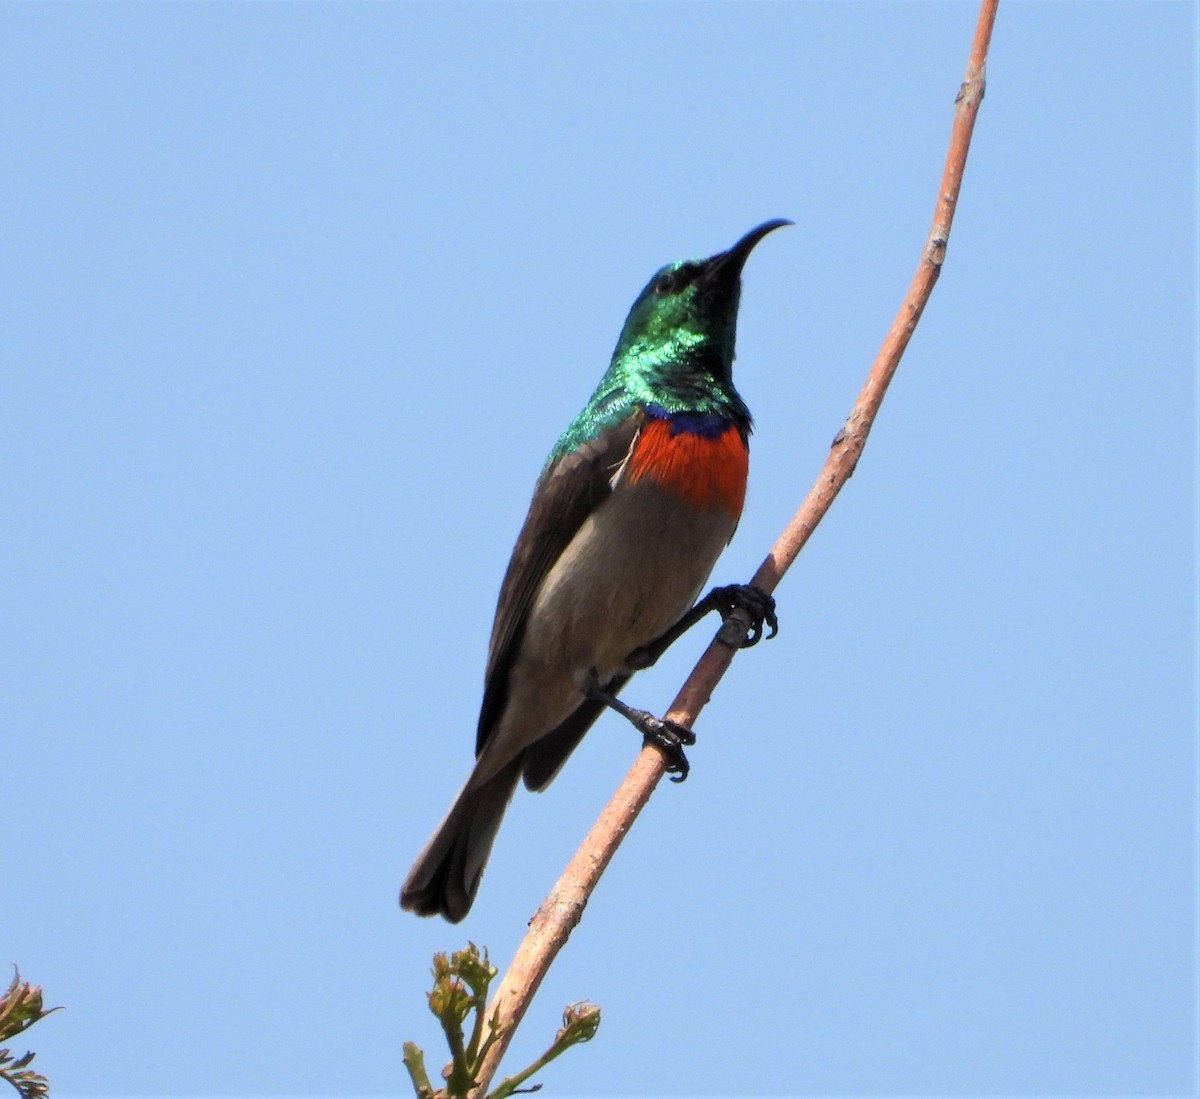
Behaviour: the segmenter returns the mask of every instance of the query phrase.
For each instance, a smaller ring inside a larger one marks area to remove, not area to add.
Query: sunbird
[[[746,492],[751,414],[731,381],[742,269],[753,248],[769,233],[792,222],[777,218],[754,228],[729,249],[703,260],[677,261],[657,271],[629,311],[608,368],[590,399],[556,442],[540,475],[500,590],[489,649],[473,770],[415,863],[399,895],[402,908],[459,922],[469,912],[502,818],[520,779],[533,792],[547,787],[605,707],[616,710],[667,754],[667,769],[680,782],[689,768],[682,748],[696,739],[688,728],[629,706],[617,696],[634,673],[653,664],[669,645],[707,613],[716,609],[724,620],[739,608],[751,622],[740,644],[755,644],[766,628],[778,630],[773,599],[760,589],[742,584],[719,587],[695,601],[739,522]]]

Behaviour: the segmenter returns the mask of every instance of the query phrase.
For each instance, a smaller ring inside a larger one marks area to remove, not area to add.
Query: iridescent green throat
[[[662,268],[642,291],[628,315],[609,366],[587,404],[558,441],[549,459],[555,460],[625,419],[634,410],[654,405],[670,414],[686,412],[718,415],[735,424],[746,435],[751,430],[751,414],[732,383],[732,372],[740,282],[736,276],[728,283],[702,279],[703,265],[695,261],[682,261]]]

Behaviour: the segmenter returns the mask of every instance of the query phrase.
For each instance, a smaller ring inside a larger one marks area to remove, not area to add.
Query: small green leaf
[[[43,1009],[42,988],[21,982],[19,972],[14,966],[14,978],[0,1000],[0,1040],[9,1039],[23,1032],[57,1008],[48,1011]],[[0,1048],[0,1080],[11,1084],[23,1099],[44,1099],[48,1094],[48,1083],[45,1077],[27,1068],[36,1055],[31,1051],[14,1060],[8,1048]]]
[[[575,1044],[590,1041],[599,1029],[601,1012],[599,1006],[584,1001],[568,1006],[563,1013],[563,1028],[556,1033],[555,1046],[561,1045],[563,1049]]]

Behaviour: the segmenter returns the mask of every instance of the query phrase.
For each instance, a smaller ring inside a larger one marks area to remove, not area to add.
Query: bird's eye
[[[678,288],[678,280],[674,272],[665,272],[658,277],[655,283],[655,292],[660,296],[666,296],[675,292]]]
[[[655,279],[654,288],[656,293],[660,296],[667,296],[680,293],[695,281],[700,269],[698,264],[691,263],[684,263],[670,270],[664,271]]]

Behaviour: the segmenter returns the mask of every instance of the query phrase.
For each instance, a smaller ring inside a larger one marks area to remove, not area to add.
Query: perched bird
[[[746,611],[752,623],[741,644],[757,642],[765,622],[775,632],[774,600],[757,588],[734,585],[716,589],[697,604],[696,599],[738,523],[746,491],[751,416],[731,377],[742,268],[756,243],[787,220],[771,220],[747,233],[733,247],[706,260],[675,262],[657,272],[631,307],[610,364],[592,397],[556,443],[541,474],[502,585],[491,637],[473,771],[414,865],[401,891],[402,908],[459,922],[470,909],[505,809],[520,778],[534,792],[546,788],[605,706],[615,709],[667,752],[669,770],[684,778],[688,769],[681,745],[695,742],[690,730],[628,706],[616,696],[633,673],[652,664],[674,640],[708,611]]]

